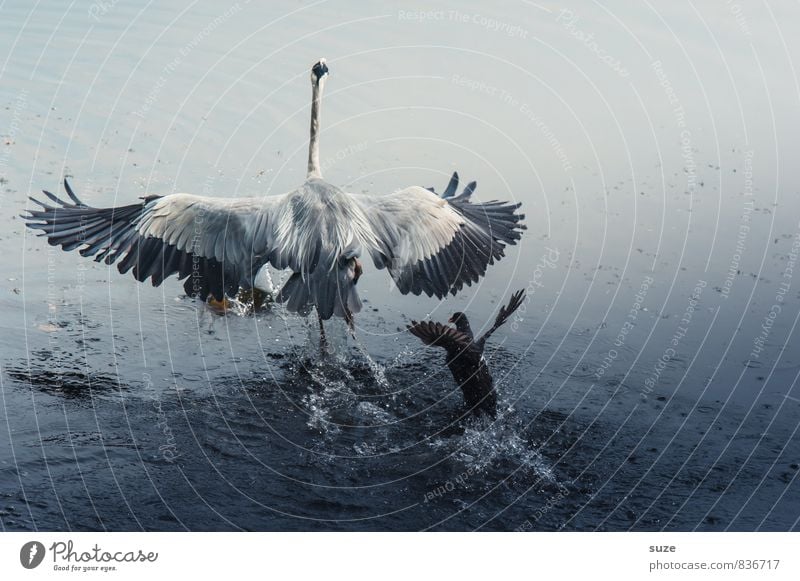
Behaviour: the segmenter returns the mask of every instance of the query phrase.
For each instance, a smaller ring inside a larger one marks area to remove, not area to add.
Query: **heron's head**
[[[325,58],[321,58],[312,66],[310,78],[311,78],[312,85],[321,85],[328,74],[329,70],[327,66]]]
[[[471,334],[471,329],[466,315],[462,312],[455,312],[450,318],[448,322],[454,324],[459,331],[466,332]]]

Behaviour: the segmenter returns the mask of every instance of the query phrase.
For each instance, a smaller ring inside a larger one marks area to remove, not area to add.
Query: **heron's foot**
[[[268,308],[274,302],[274,298],[271,294],[258,289],[254,288],[252,289],[240,289],[235,298],[224,297],[220,300],[215,299],[213,296],[208,298],[206,302],[210,309],[219,314],[226,314],[230,311],[240,315],[248,315],[260,312]]]
[[[228,310],[232,308],[233,304],[227,297],[223,297],[220,301],[216,299],[211,295],[206,302],[209,307],[214,311],[220,314],[225,314]]]

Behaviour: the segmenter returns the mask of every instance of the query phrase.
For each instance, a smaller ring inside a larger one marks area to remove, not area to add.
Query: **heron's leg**
[[[353,273],[353,284],[356,285],[363,272],[363,268],[361,263],[356,256],[352,259]],[[355,339],[354,315],[349,308],[345,308],[345,320],[349,328],[352,337]]]
[[[317,311],[320,333],[320,350],[323,354],[327,353],[328,341],[325,332],[323,322],[321,315]]]
[[[354,316],[350,309],[345,309],[345,320],[352,335],[355,337]]]

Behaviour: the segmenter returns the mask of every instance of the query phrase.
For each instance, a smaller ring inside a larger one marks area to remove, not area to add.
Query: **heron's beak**
[[[454,316],[452,316],[448,319],[448,323],[454,323]]]

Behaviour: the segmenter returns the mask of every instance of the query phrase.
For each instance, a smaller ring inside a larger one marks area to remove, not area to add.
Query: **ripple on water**
[[[571,378],[586,378],[593,377],[597,370],[597,366],[584,362],[578,363],[570,362],[560,366],[556,369],[556,373],[564,377]]]

